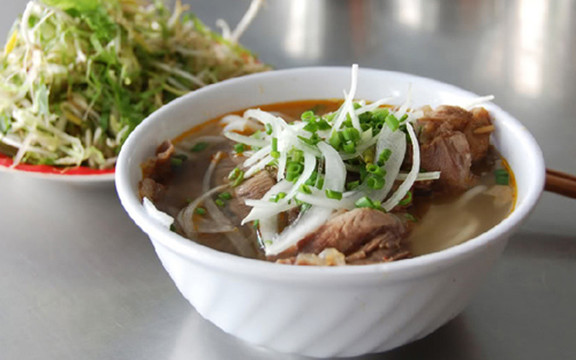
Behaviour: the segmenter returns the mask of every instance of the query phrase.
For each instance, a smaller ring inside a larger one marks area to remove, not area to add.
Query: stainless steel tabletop
[[[178,292],[160,264],[149,241],[129,219],[119,204],[113,185],[96,187],[47,182],[16,174],[0,173],[0,359],[172,359],[296,359],[300,357],[273,353],[246,344],[226,334],[201,318]],[[280,68],[308,65],[348,65],[357,61],[361,66],[408,72],[448,82],[481,94],[495,94],[495,102],[522,121],[532,131],[542,148],[548,167],[576,174],[576,2],[567,0],[474,1],[408,0],[386,1],[269,0],[241,41],[260,55],[262,60]],[[384,354],[367,355],[364,359],[575,359],[576,351],[576,201],[546,192],[530,218],[513,237],[499,262],[470,305],[462,314],[429,337]],[[249,4],[248,0],[187,1],[204,22],[213,27],[219,17],[235,25]],[[23,10],[25,1],[1,0],[0,33],[5,35],[17,14]]]

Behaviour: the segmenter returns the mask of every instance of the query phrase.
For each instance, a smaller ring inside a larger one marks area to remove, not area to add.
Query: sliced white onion
[[[346,119],[346,115],[348,115],[348,111],[351,107],[353,113],[354,111],[352,102],[356,93],[358,72],[358,64],[353,64],[352,68],[351,79],[351,83],[350,90],[345,96],[345,100],[337,112],[334,122],[332,126],[331,135],[335,132],[339,130],[342,124]],[[359,131],[362,129],[358,129]]]
[[[244,167],[249,167],[255,164],[260,160],[269,154],[271,150],[271,145],[266,145],[259,150],[252,154],[243,164]]]
[[[306,212],[305,216],[300,216],[297,221],[289,226],[281,233],[273,239],[271,244],[265,247],[265,252],[267,256],[276,255],[289,248],[295,245],[308,234],[314,231],[322,225],[329,217],[332,213],[332,209],[313,206]]]
[[[412,186],[418,174],[420,167],[420,153],[418,141],[412,125],[410,123],[406,123],[406,128],[410,137],[412,145],[413,154],[412,159],[412,167],[406,178],[392,195],[382,206],[386,211],[390,211],[401,201]]]
[[[306,194],[304,193],[299,193],[296,195],[296,199],[309,204],[315,206],[332,209],[337,209],[342,208],[342,203],[340,200],[332,199],[328,198],[321,193]]]
[[[269,163],[273,160],[272,156],[268,155],[262,159],[257,163],[251,167],[245,172],[244,177],[245,178],[249,178],[253,175],[259,171],[263,170],[266,166]]]
[[[285,198],[277,202],[270,202],[271,197],[280,193],[283,192],[285,193],[291,189],[292,185],[288,180],[284,180],[277,183],[268,190],[261,199],[245,199],[244,201],[246,205],[252,207],[251,212],[242,220],[242,224],[259,219],[261,220],[275,216],[280,213],[298,205],[294,202],[289,203],[287,199]]]
[[[324,183],[322,189],[327,189],[342,192],[344,188],[346,179],[346,168],[338,152],[331,146],[324,142],[319,142],[317,145],[325,160],[325,174]]]
[[[390,149],[391,153],[389,158],[385,165],[386,174],[384,178],[385,182],[384,187],[375,194],[373,194],[375,200],[382,201],[387,196],[390,191],[399,172],[405,156],[407,146],[405,133],[399,130],[393,131],[387,126],[384,126],[379,136],[376,146],[376,159],[379,159],[382,153],[386,149]]]
[[[241,135],[237,133],[233,132],[224,132],[223,135],[229,139],[234,141],[238,143],[241,143],[246,144],[251,146],[262,147],[266,146],[268,143],[268,141],[261,139],[256,139],[252,137]]]

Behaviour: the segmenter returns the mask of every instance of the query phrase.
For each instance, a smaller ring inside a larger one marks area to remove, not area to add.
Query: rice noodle
[[[216,187],[208,191],[203,193],[202,195],[191,202],[184,208],[180,211],[176,218],[180,226],[186,235],[187,237],[194,238],[198,232],[193,221],[193,216],[197,207],[206,199],[212,196],[212,195],[229,187],[229,185],[225,184]]]
[[[423,181],[436,180],[440,178],[441,172],[439,171],[434,171],[430,172],[419,172],[415,180],[416,181]],[[397,177],[396,176],[396,180],[405,180],[409,174],[405,173],[399,173]]]
[[[203,179],[202,187],[203,195],[194,201],[188,206],[180,212],[178,218],[181,225],[187,236],[193,236],[198,232],[195,228],[193,219],[194,211],[199,204],[203,201],[208,215],[215,222],[239,253],[244,256],[248,256],[251,252],[241,244],[247,244],[248,240],[244,237],[225,215],[220,211],[212,199],[211,196],[215,193],[229,187],[229,185],[222,185],[210,190],[210,185],[213,173],[218,163],[225,154],[220,151],[214,155]]]

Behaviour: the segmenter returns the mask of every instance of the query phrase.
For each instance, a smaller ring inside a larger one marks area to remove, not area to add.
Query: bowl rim
[[[222,272],[232,272],[238,276],[245,276],[306,283],[316,283],[320,280],[329,283],[357,279],[361,275],[368,279],[382,279],[383,274],[386,278],[397,279],[416,276],[424,272],[428,273],[438,271],[468,258],[501,238],[506,238],[533,209],[543,191],[545,168],[542,153],[534,138],[520,122],[494,103],[486,104],[492,114],[496,112],[499,119],[506,126],[517,132],[524,145],[532,151],[531,167],[535,170],[532,185],[527,190],[521,204],[517,204],[512,213],[491,229],[465,242],[440,251],[394,262],[352,266],[327,267],[319,266],[295,266],[278,264],[260,260],[250,259],[217,251],[176,234],[153,220],[147,215],[136,194],[131,191],[128,166],[130,149],[135,146],[141,134],[146,132],[149,125],[162,119],[171,109],[195,97],[230,86],[237,86],[248,82],[270,77],[283,77],[305,72],[337,71],[349,74],[350,68],[341,66],[316,66],[284,69],[254,74],[228,80],[202,88],[177,99],[151,114],[129,135],[119,155],[116,168],[116,188],[122,205],[133,220],[151,239],[155,247],[156,242],[175,253]],[[412,80],[441,86],[445,90],[476,99],[479,95],[450,84],[429,78],[407,73],[369,68],[359,68],[360,73],[378,72],[393,76],[406,77],[407,83]]]

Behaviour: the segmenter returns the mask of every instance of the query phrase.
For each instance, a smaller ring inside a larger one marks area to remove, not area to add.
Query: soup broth
[[[251,258],[283,262],[281,257],[265,253],[266,239],[262,237],[261,223],[254,221],[242,224],[242,220],[250,209],[238,194],[231,174],[241,168],[247,173],[246,160],[261,148],[239,143],[224,136],[222,131],[231,124],[219,117],[196,127],[172,140],[169,166],[158,166],[158,157],[143,165],[145,179],[151,179],[155,186],[152,191],[144,190],[149,184],[141,183],[141,196],[151,197],[155,207],[176,219],[172,230],[213,249]],[[444,188],[436,186],[437,180],[416,180],[400,203],[388,212],[377,206],[372,207],[380,212],[394,215],[408,231],[397,254],[382,261],[388,261],[435,252],[464,242],[490,229],[504,219],[513,210],[515,195],[514,178],[505,161],[491,145],[483,158],[472,163],[469,188],[448,191]],[[303,114],[315,114],[318,118],[338,110],[342,104],[342,100],[308,100],[259,106],[261,110],[284,119],[288,124],[301,119]],[[288,228],[312,211],[300,206],[298,214],[292,214],[290,209],[278,215],[278,232]],[[258,132],[266,133],[268,127],[251,124],[255,127],[240,127],[231,131],[244,136],[253,136]],[[354,162],[348,162],[347,184],[366,183],[367,177],[353,172]],[[357,247],[352,255],[346,254],[347,263],[358,264],[376,262],[363,260],[371,257],[357,258]],[[197,206],[186,214],[193,222],[193,229],[184,225],[183,212],[194,201]],[[400,173],[408,173],[411,163],[408,151]],[[273,180],[279,169],[268,165],[259,172],[270,172]],[[329,166],[328,159],[318,162],[317,171],[325,170]],[[391,192],[399,188],[403,180],[399,176],[394,183]],[[338,214],[352,211],[337,210],[329,218],[331,222]],[[364,243],[361,248],[364,252],[375,251]],[[205,196],[207,191],[221,187],[210,196]],[[241,117],[245,109],[231,114]],[[337,234],[349,231],[343,227]],[[424,151],[427,145],[423,142],[420,146]],[[296,255],[290,254],[292,264]],[[432,169],[420,169],[421,173]],[[387,246],[379,245],[382,251]],[[319,185],[317,180],[311,187]],[[329,200],[335,200],[339,193]],[[304,259],[302,264],[309,264]],[[324,259],[330,255],[323,254]]]

